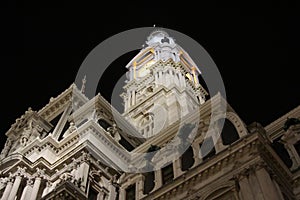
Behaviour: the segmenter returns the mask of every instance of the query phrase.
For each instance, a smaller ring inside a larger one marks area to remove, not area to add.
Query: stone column
[[[174,178],[178,177],[183,174],[182,170],[181,169],[181,158],[178,159],[177,158],[174,162],[173,160],[173,168],[174,174]]]
[[[97,196],[97,200],[104,200],[105,194],[103,190],[101,189],[98,194]]]
[[[88,153],[84,152],[82,152],[81,161],[80,165],[77,171],[78,175],[81,180],[80,189],[85,192],[88,182],[89,165],[89,157],[90,155]]]
[[[36,177],[35,180],[32,190],[30,198],[30,200],[36,200],[40,186],[41,182],[41,178],[40,177]]]
[[[119,200],[125,200],[126,196],[124,195],[126,195],[126,191],[125,191],[124,187],[120,187],[119,198]]]
[[[255,169],[250,169],[249,172],[249,176],[248,178],[249,182],[252,192],[252,194],[255,200],[265,200],[262,193],[261,188],[258,181],[256,176],[255,173]]]
[[[9,181],[7,183],[3,194],[1,200],[7,200],[8,197],[11,191],[12,187],[13,184],[11,180],[7,180]]]
[[[136,189],[137,193],[137,199],[142,199],[145,195],[143,194],[144,186],[144,181],[145,177],[142,175],[141,175],[138,180],[136,186],[137,184],[137,191]]]
[[[179,76],[180,76],[178,72],[175,72],[175,82],[178,87],[180,87],[180,83]]]
[[[154,76],[155,76],[155,86],[157,87],[159,82],[158,77],[158,72],[156,72]]]
[[[12,187],[11,191],[7,199],[8,200],[15,200],[15,198],[17,194],[22,178],[20,175],[17,175],[15,178],[15,180]]]
[[[165,70],[165,78],[164,79],[166,86],[169,86],[170,85],[171,77],[169,76],[172,76],[168,73],[168,69],[166,72]]]
[[[181,72],[178,73],[179,79],[179,86],[182,87],[183,87],[183,78]]]
[[[21,197],[21,200],[26,200],[30,199],[31,194],[32,190],[33,181],[32,179],[28,179],[27,182],[27,184],[24,189]]]
[[[273,178],[273,182],[279,195],[279,198],[282,200],[284,200],[284,197],[279,186],[275,180]]]
[[[154,171],[155,183],[154,189],[152,190],[155,190],[161,187],[162,185],[162,176],[161,169],[157,169],[159,170]]]
[[[216,153],[218,153],[226,148],[225,144],[224,146],[221,139],[221,137],[216,140],[218,140],[215,145]]]
[[[159,82],[162,86],[163,84],[163,74],[161,70],[159,72]]]
[[[234,199],[236,200],[240,200],[239,195],[237,189],[238,188],[234,188],[231,190],[234,195]]]
[[[112,183],[113,182],[109,182],[109,186],[108,187],[109,193],[108,200],[115,200],[116,198],[116,190]]]
[[[280,196],[269,174],[266,170],[266,169],[262,167],[262,168],[256,170],[256,175],[260,186],[264,197],[264,199],[281,200],[279,196]]]
[[[255,199],[254,198],[254,197],[252,193],[251,187],[249,183],[249,181],[247,177],[247,176],[242,175],[244,176],[240,177],[239,181],[240,191],[241,196],[243,200],[257,200]]]
[[[186,79],[184,74],[182,74],[183,86],[185,89],[186,85]]]
[[[136,99],[135,91],[132,91],[132,105],[135,105]]]
[[[124,110],[126,111],[128,108],[128,96],[126,97],[125,95],[124,100]]]
[[[174,83],[175,80],[173,74],[172,70],[169,68],[168,72],[169,74],[170,86],[173,82]]]
[[[200,147],[199,143],[194,142],[191,146],[192,146],[193,152],[194,163],[192,167],[192,168],[198,166],[202,161],[202,159],[200,159]]]
[[[128,108],[132,105],[131,100],[131,94],[128,90],[127,94],[128,98],[127,107]]]

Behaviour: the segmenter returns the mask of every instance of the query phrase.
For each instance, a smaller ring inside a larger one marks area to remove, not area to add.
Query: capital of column
[[[17,166],[17,170],[15,174],[13,175],[16,176],[25,176],[26,174],[26,169],[28,168],[24,167]]]
[[[35,178],[40,178],[40,179],[45,177],[45,171],[46,169],[45,168],[43,169],[36,168],[36,173],[34,175]]]
[[[80,161],[83,162],[90,162],[91,156],[88,152],[82,151],[81,154],[82,154],[80,158]]]

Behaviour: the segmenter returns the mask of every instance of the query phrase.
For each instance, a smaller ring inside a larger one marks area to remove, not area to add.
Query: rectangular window
[[[173,169],[173,165],[172,163],[168,165],[161,169],[162,171],[162,183],[164,184],[168,183],[172,181],[174,177]]]
[[[125,191],[126,191],[126,200],[135,200],[136,187],[134,183],[133,185],[128,186]]]

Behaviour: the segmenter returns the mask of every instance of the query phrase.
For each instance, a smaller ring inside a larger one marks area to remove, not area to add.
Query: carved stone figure
[[[119,142],[121,139],[121,137],[118,131],[117,125],[114,123],[113,126],[108,128],[107,130],[114,139],[115,141]]]
[[[30,137],[32,133],[33,128],[32,125],[32,121],[30,121],[27,127],[25,127],[23,132],[20,138],[20,143],[22,146],[26,146],[27,142],[28,142]]]

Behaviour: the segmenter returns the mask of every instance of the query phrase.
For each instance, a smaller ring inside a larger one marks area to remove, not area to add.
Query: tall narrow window
[[[216,152],[213,141],[212,137],[209,137],[204,140],[202,144],[200,144],[200,149],[203,161],[204,161],[216,154]]]
[[[186,171],[187,170],[191,167],[193,166],[194,162],[194,156],[192,147],[189,147],[183,154],[181,158],[181,167],[182,171]]]
[[[88,195],[88,200],[97,200],[98,192],[92,187],[90,187]]]
[[[134,149],[134,146],[129,143],[123,136],[121,136],[121,140],[119,142],[126,150],[131,151]]]
[[[128,186],[125,191],[126,193],[126,200],[135,200],[136,187],[134,183],[133,185]]]
[[[154,178],[155,178],[154,176],[154,172],[152,171],[150,172],[148,172],[143,175],[145,176],[144,183],[144,194],[149,194],[153,189],[155,185]]]
[[[168,165],[161,169],[162,171],[162,183],[164,184],[168,183],[172,181],[174,177],[173,166],[172,162],[171,164]]]
[[[64,126],[58,139],[58,141],[61,141],[63,139],[64,135],[64,134],[68,129],[70,127],[70,123],[68,122],[66,122]]]

